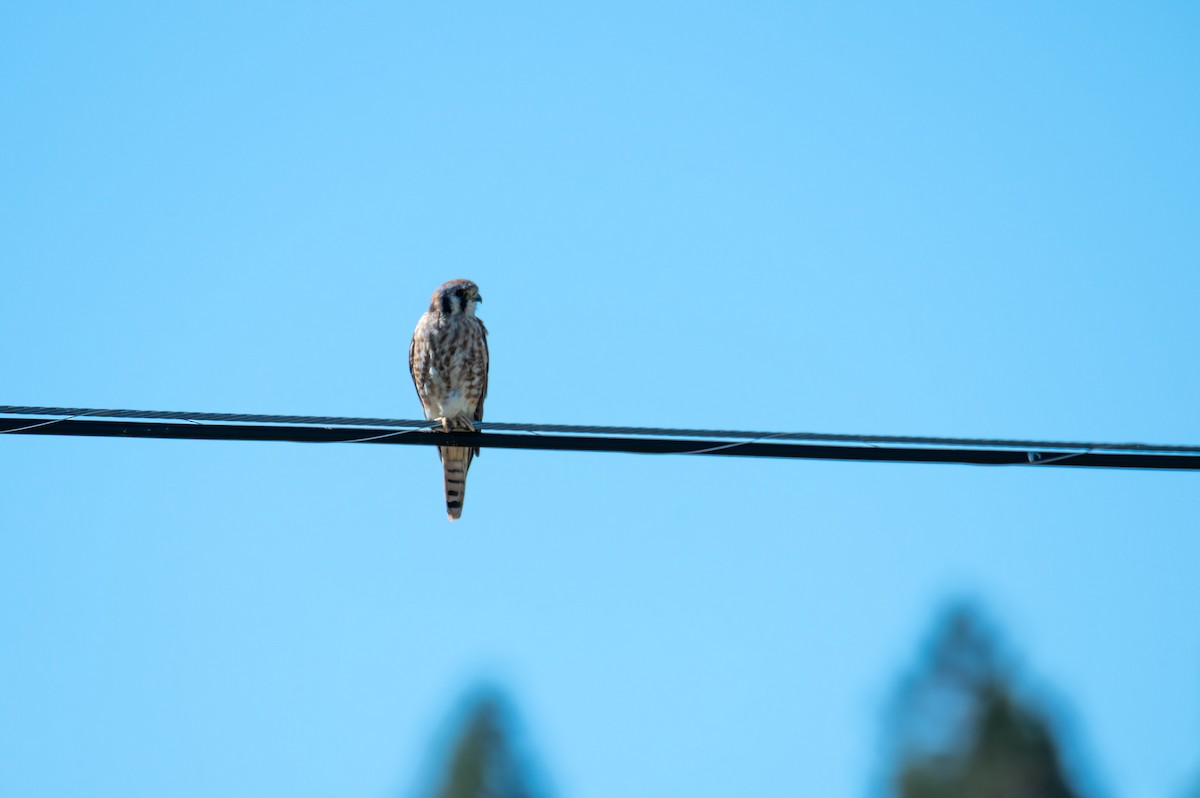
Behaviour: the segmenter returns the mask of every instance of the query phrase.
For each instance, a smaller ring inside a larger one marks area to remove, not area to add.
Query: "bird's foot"
[[[463,418],[438,417],[433,420],[441,424],[442,431],[447,432],[477,432],[470,420]]]

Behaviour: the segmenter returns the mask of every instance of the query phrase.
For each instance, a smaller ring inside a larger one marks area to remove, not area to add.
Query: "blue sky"
[[[1200,290],[1200,12],[1190,3],[986,4],[614,3],[514,4],[12,4],[0,12],[0,333],[8,343],[0,402],[18,404],[412,417],[420,413],[404,362],[410,332],[437,283],[465,276],[480,284],[493,348],[488,420],[1199,443],[1196,298]],[[1200,635],[1195,475],[487,451],[471,471],[463,522],[447,525],[434,453],[401,447],[10,438],[0,441],[0,794],[410,796],[460,693],[482,678],[507,687],[558,796],[867,795],[878,770],[883,709],[940,606],[959,594],[978,597],[1018,651],[1026,676],[1062,705],[1090,781],[1106,796],[1176,798],[1200,779]]]

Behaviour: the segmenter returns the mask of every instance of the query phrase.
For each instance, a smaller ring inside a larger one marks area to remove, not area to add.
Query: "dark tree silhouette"
[[[901,798],[1081,798],[1064,773],[1059,746],[1047,714],[1015,691],[990,632],[969,605],[958,605],[944,617],[919,667],[903,684],[893,713],[896,761],[892,777],[893,794]]]
[[[436,798],[536,798],[538,793],[534,790],[528,768],[514,744],[514,725],[507,702],[495,691],[483,691],[469,699],[465,719],[449,754],[439,785],[432,794]]]

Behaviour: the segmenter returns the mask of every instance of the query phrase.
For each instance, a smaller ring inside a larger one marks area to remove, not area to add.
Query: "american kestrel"
[[[434,290],[429,308],[418,321],[410,346],[409,357],[410,370],[426,419],[440,421],[444,431],[475,431],[474,423],[482,420],[488,380],[489,356],[484,323],[475,316],[476,304],[483,301],[476,285],[469,280],[457,279],[445,283]],[[479,454],[479,448],[439,446],[439,455],[443,464],[445,495],[448,516],[451,521],[461,517],[466,475],[474,456]]]

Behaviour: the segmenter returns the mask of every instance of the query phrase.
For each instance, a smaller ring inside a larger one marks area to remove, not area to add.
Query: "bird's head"
[[[475,283],[464,279],[455,279],[447,282],[438,287],[432,295],[430,309],[434,313],[449,316],[456,314],[474,315],[476,304],[482,302],[482,298]]]

